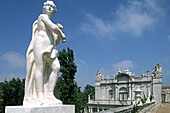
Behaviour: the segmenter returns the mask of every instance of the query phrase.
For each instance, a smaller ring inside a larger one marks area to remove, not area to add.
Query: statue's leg
[[[35,84],[37,89],[36,90],[38,94],[38,98],[41,102],[42,99],[44,101],[44,78],[43,74],[44,75],[45,64],[46,64],[42,56],[43,56],[44,48],[47,46],[45,45],[44,44],[46,40],[43,39],[45,38],[40,35],[38,35],[35,40],[33,46],[33,50],[35,61],[36,69],[35,80]]]
[[[49,77],[49,82],[48,85],[49,83],[48,87],[50,92],[53,92],[58,78],[58,76],[60,69],[60,65],[58,59],[59,58],[54,58],[56,59],[52,62],[51,62],[50,66],[52,69],[52,71]]]
[[[37,90],[39,100],[44,100],[44,96],[43,85],[44,85],[43,80],[43,74],[45,66],[45,64],[43,60],[41,55],[40,54],[38,58],[38,56],[35,57],[36,69],[36,73],[35,78]]]
[[[55,58],[55,60],[54,61],[50,63],[50,67],[52,68],[52,71],[49,77],[48,87],[48,91],[47,98],[51,99],[59,103],[59,104],[63,104],[62,103],[60,100],[56,99],[53,92],[54,92],[54,88],[55,88],[58,77],[60,70],[60,65],[58,59],[59,58]]]

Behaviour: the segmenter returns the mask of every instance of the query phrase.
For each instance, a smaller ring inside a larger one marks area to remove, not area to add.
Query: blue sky
[[[79,86],[83,87],[87,84],[94,85],[97,70],[101,70],[104,75],[109,75],[111,79],[120,67],[122,71],[127,67],[139,77],[143,71],[145,74],[147,70],[152,71],[155,65],[158,63],[162,64],[163,68],[162,78],[163,80],[163,85],[170,85],[170,12],[170,0],[54,0],[58,10],[56,14],[51,20],[55,23],[61,23],[64,27],[63,32],[66,34],[67,42],[58,46],[59,50],[69,47],[74,50],[75,58],[75,62],[78,67],[78,71],[76,75],[76,80]],[[38,15],[42,13],[43,3],[47,0],[7,0],[9,1],[2,0],[0,9],[1,13],[0,22],[0,35],[1,39],[0,44],[0,81],[4,81],[5,78],[9,80],[14,77],[24,78],[26,74],[25,63],[25,57],[26,51],[31,39],[33,22],[38,18]]]

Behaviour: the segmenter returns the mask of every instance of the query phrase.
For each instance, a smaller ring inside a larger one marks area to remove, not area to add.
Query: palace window
[[[164,104],[166,97],[166,95],[164,94],[162,94],[162,101]]]
[[[127,90],[125,87],[123,87],[119,89],[119,99],[122,101],[127,100],[127,93],[128,95]]]
[[[112,99],[113,97],[113,90],[109,90],[109,94]]]

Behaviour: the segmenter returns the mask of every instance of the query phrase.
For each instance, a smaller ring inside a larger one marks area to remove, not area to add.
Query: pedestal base
[[[37,106],[35,107],[31,106],[25,107],[27,106],[6,106],[5,113],[75,113],[75,106],[73,105],[57,105],[55,106],[41,106],[37,107]]]

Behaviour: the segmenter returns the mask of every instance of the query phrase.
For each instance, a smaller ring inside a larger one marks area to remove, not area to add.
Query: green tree
[[[84,90],[84,92],[86,95],[90,95],[90,98],[93,99],[94,99],[95,95],[95,87],[88,84],[87,84]]]
[[[88,103],[85,103],[84,99],[85,100],[84,96],[85,97],[84,93],[79,89],[81,88],[77,86],[79,85],[76,85],[75,90],[76,91],[75,94],[75,102],[74,103],[76,107],[75,111],[76,109],[76,113],[80,113],[80,111],[84,109],[86,104]]]
[[[77,67],[74,62],[74,59],[73,50],[71,50],[68,48],[67,47],[67,52],[64,48],[63,50],[59,52],[59,56],[58,57],[61,67],[60,72],[62,73],[61,76],[60,76],[58,81],[61,82],[62,86],[63,87],[61,87],[59,92],[62,94],[60,95],[63,103],[68,104],[73,104],[74,102],[74,98],[75,100],[74,96],[76,95],[74,95],[76,91],[76,89],[75,89],[77,84],[76,84],[74,80],[75,78],[75,74],[77,71]]]
[[[60,99],[64,104],[72,104],[76,106],[76,112],[78,112],[80,108],[78,104],[77,105],[77,101],[79,101],[78,97],[81,93],[80,89],[75,81],[75,74],[77,71],[77,66],[75,65],[74,58],[73,50],[71,50],[68,46],[67,51],[64,49],[63,50],[59,52],[59,56],[58,57],[60,64],[61,68],[60,69],[61,75],[58,79],[58,81],[56,85],[55,92],[56,97]]]
[[[24,86],[25,80],[23,80],[21,81],[18,77],[17,79],[13,78],[12,80],[8,81],[4,80],[6,81],[0,83],[1,95],[1,101],[0,106],[2,107],[0,107],[2,111],[2,113],[5,113],[5,106],[11,106],[18,105],[22,105],[24,94]]]
[[[3,107],[1,104],[3,101],[3,95],[1,87],[2,83],[0,83],[0,113],[2,113]]]
[[[82,95],[83,102],[82,107],[87,109],[88,105],[87,102],[88,104],[88,97],[90,94],[90,99],[94,99],[95,95],[95,87],[88,84],[87,84],[84,89],[84,91]]]

